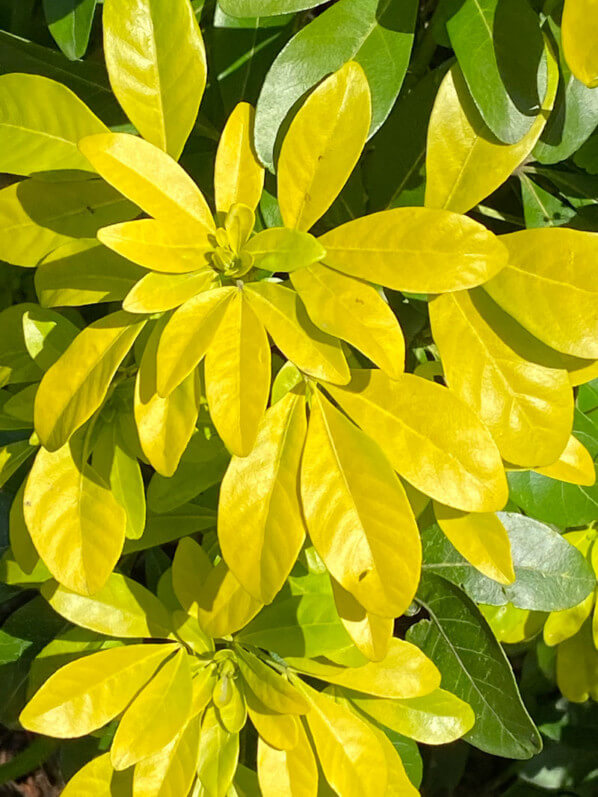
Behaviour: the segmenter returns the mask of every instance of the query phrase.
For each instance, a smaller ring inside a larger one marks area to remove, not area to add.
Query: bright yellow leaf
[[[181,458],[194,431],[198,416],[200,397],[200,384],[197,372],[190,373],[165,399],[157,394],[157,350],[161,332],[166,319],[161,319],[153,330],[144,350],[136,380],[134,406],[134,413],[140,444],[145,455],[156,471],[163,476],[170,477],[175,473]]]
[[[191,674],[188,655],[184,649],[180,649],[177,653],[167,661],[135,698],[122,717],[111,746],[111,759],[115,769],[122,770],[142,760],[158,753],[172,741],[187,723],[192,695]]]
[[[306,432],[305,398],[295,393],[289,393],[267,411],[261,424],[255,445],[247,457],[233,457],[221,484],[218,518],[218,535],[222,554],[229,567],[246,590],[262,603],[270,603],[283,585],[295,562],[305,538],[305,529],[299,497],[299,469]]]
[[[62,792],[63,797],[80,797],[85,794],[91,797],[130,797],[131,792],[130,773],[115,772],[110,760],[110,754],[106,753],[91,760],[84,766],[71,778]]]
[[[175,651],[175,646],[170,644],[150,645],[141,644],[107,649],[79,659],[66,665],[55,672],[37,692],[21,712],[20,723],[28,730],[59,738],[73,738],[83,736],[100,728],[123,711],[139,691],[151,677],[165,658]]]
[[[270,346],[265,329],[247,300],[243,291],[238,291],[227,305],[224,315],[208,348],[205,363],[206,394],[211,418],[221,438],[231,453],[241,457],[249,455],[254,445],[269,397],[271,376],[271,357]]]
[[[167,311],[178,307],[198,294],[218,286],[215,277],[215,272],[209,268],[205,268],[186,274],[167,274],[152,272],[144,275],[131,289],[127,294],[123,302],[123,309],[132,313],[150,314]]]
[[[319,84],[302,106],[291,123],[283,142],[278,163],[278,197],[282,217],[286,226],[308,231],[328,209],[340,192],[356,164],[367,139],[371,118],[371,100],[368,82],[362,66],[351,60]]]
[[[377,739],[385,755],[387,767],[387,785],[385,793],[385,797],[419,797],[419,792],[413,785],[409,779],[402,761],[397,750],[384,731],[372,725],[370,727]]]
[[[133,797],[180,797],[188,794],[194,778],[199,755],[199,742],[200,718],[197,716],[189,721],[187,725],[169,745],[154,756],[140,761],[134,768]]]
[[[417,489],[443,503],[465,511],[487,512],[502,509],[508,498],[507,483],[499,452],[488,431],[471,409],[445,387],[408,373],[395,380],[390,380],[381,371],[352,371],[352,383],[345,388],[326,386],[332,396],[366,433],[376,440],[396,470]]]
[[[114,375],[145,324],[145,320],[122,311],[117,311],[94,322],[80,332],[68,349],[44,375],[36,395],[35,408],[35,428],[43,445],[50,451],[56,451],[68,441],[73,433],[87,421],[104,401]]]
[[[393,378],[403,373],[405,361],[405,343],[401,328],[392,310],[376,289],[363,281],[342,274],[321,264],[317,263],[292,273],[291,281],[305,305],[310,318],[320,329],[353,345]]]
[[[598,250],[598,234],[590,232],[556,227],[525,230],[500,237],[510,253],[509,265],[483,287],[501,307],[540,340],[563,353],[584,358],[598,357],[598,272],[595,267]]]
[[[532,151],[544,128],[554,104],[559,80],[558,64],[550,46],[545,49],[547,58],[548,78],[546,94],[541,107],[528,133],[517,143],[510,145],[498,141],[484,123],[470,94],[459,66],[455,64],[447,73],[440,86],[429,122],[426,161],[426,185],[425,206],[432,208],[443,208],[465,213],[503,184]]]
[[[548,613],[516,608],[511,602],[500,606],[484,605],[478,604],[479,608],[499,641],[509,644],[516,644],[530,640],[541,631]]]
[[[554,461],[563,449],[569,436],[573,420],[574,399],[567,371],[541,364],[545,348],[492,301],[481,288],[470,292],[460,291],[436,297],[429,305],[433,335],[439,349],[447,382],[451,389],[474,410],[491,432],[504,459],[520,466],[546,465]]]
[[[264,281],[246,285],[246,296],[258,316],[282,353],[302,371],[315,378],[342,384],[347,382],[350,376],[348,366],[339,341],[323,332],[313,324],[296,292],[277,283]]]
[[[260,788],[263,797],[317,797],[318,791],[318,771],[315,756],[303,725],[298,723],[298,737],[296,745],[292,748],[287,750],[279,750],[271,746],[262,738],[258,739],[257,768]]]
[[[595,598],[594,592],[591,592],[584,600],[572,608],[551,613],[545,622],[543,635],[546,644],[552,646],[559,645],[572,637],[578,633],[584,623],[590,615],[594,606]]]
[[[270,746],[280,751],[285,750],[290,750],[296,746],[299,740],[299,734],[302,727],[300,719],[295,715],[285,715],[272,712],[258,700],[246,684],[244,690],[248,713],[250,719],[260,737]]]
[[[576,78],[590,88],[598,87],[598,3],[594,0],[565,0],[562,21],[562,39],[563,51],[567,64]]]
[[[318,240],[308,233],[297,230],[280,227],[274,227],[258,232],[244,247],[244,251],[252,254],[254,267],[273,272],[295,272],[321,259],[325,254],[325,249]]]
[[[190,299],[173,313],[161,335],[157,355],[157,385],[159,396],[166,397],[194,370],[204,356],[214,337],[230,302],[237,292],[237,288],[229,286],[203,292]]]
[[[239,648],[237,653],[240,672],[252,691],[268,710],[283,714],[305,714],[309,709],[309,704],[303,696],[285,677],[269,667],[262,661],[250,652]]]
[[[556,653],[556,675],[558,687],[566,699],[575,703],[583,703],[590,698],[594,701],[598,700],[598,651],[594,645],[589,623],[586,623],[578,633],[558,646]]]
[[[421,561],[421,546],[418,529],[403,488],[388,461],[376,443],[353,424],[318,392],[312,398],[311,412],[301,469],[301,493],[306,521],[310,537],[318,553],[335,579],[368,611],[381,616],[398,617],[408,608],[416,592]]]
[[[461,555],[475,568],[489,578],[506,585],[514,582],[516,577],[513,567],[510,542],[506,529],[495,513],[466,513],[434,502],[434,510],[437,522],[445,535]]]
[[[40,448],[28,478],[24,499],[24,516],[34,545],[53,576],[66,587],[81,594],[93,594],[103,587],[120,556],[124,541],[126,521],[125,512],[88,464],[80,468],[74,460],[68,444],[53,453]]]
[[[215,188],[215,201],[217,212],[227,213],[233,204],[241,203],[255,210],[260,200],[264,181],[264,171],[255,154],[253,143],[253,130],[255,111],[251,105],[245,102],[240,102],[235,107],[229,117],[223,130],[216,155],[214,180]]]
[[[470,218],[445,210],[433,210],[429,208],[401,208],[383,211],[352,220],[325,234],[319,239],[326,249],[325,263],[341,272],[400,291],[437,293],[473,287],[491,278],[507,264],[507,254],[500,240],[482,225]]]
[[[150,215],[163,222],[186,223],[194,230],[198,227],[214,230],[214,223],[211,212],[201,192],[189,176],[172,158],[150,143],[138,137],[124,133],[111,133],[85,137],[79,143],[80,150],[106,181]]]
[[[208,228],[191,227],[183,222],[176,224],[170,221],[166,223],[152,219],[143,219],[105,227],[98,232],[98,238],[105,246],[137,264],[154,271],[171,274],[179,274],[192,272],[210,265],[208,254],[214,247],[213,236]]]
[[[335,579],[331,577],[332,589],[336,607],[340,618],[344,626],[355,645],[364,656],[372,661],[380,661],[387,655],[394,628],[394,619],[381,617],[368,613],[358,601],[338,583]]]
[[[200,28],[193,8],[188,0],[105,0],[103,15],[104,51],[112,90],[132,123],[147,140],[178,158],[194,125],[207,78],[206,55]]]
[[[440,674],[433,662],[414,645],[403,640],[393,638],[390,643],[387,655],[380,661],[367,663],[358,667],[347,667],[316,660],[287,657],[288,664],[298,670],[321,680],[378,697],[397,698],[412,698],[428,694],[440,686]]]
[[[548,465],[533,469],[538,473],[551,478],[579,485],[590,486],[596,482],[596,473],[593,458],[583,444],[575,437],[571,435],[568,440],[567,444],[557,460]]]

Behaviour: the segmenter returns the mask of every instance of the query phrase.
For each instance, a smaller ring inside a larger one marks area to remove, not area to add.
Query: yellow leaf
[[[307,715],[307,721],[321,766],[327,781],[333,790],[344,797],[378,797],[386,793],[387,773],[386,756],[376,736],[367,724],[356,716],[347,708],[326,695],[303,685],[304,691],[311,705],[311,709]]]
[[[167,311],[178,307],[200,293],[218,286],[214,270],[205,268],[186,274],[165,274],[154,272],[144,275],[131,289],[126,296],[123,303],[123,309],[132,313],[150,314]]]
[[[199,25],[195,13],[188,0],[106,0],[103,13],[104,51],[112,90],[132,123],[147,140],[178,158],[194,125],[206,82],[207,70],[205,50]]]
[[[79,143],[80,150],[106,181],[147,213],[160,221],[187,224],[193,229],[202,228],[215,229],[211,212],[201,192],[189,176],[174,160],[152,144],[138,137],[124,133],[110,133],[85,137]]]
[[[326,386],[332,396],[366,433],[376,440],[396,470],[417,489],[438,501],[465,511],[487,512],[502,509],[508,498],[507,482],[498,450],[485,427],[473,412],[447,388],[414,375],[406,374],[395,380],[388,379],[381,371],[352,371],[352,383],[345,388]]]
[[[260,200],[264,181],[264,171],[255,154],[253,143],[253,130],[255,111],[251,105],[245,102],[240,102],[234,108],[227,121],[221,136],[216,156],[214,181],[215,187],[215,201],[217,212],[227,213],[233,204],[241,203],[255,210]]]
[[[268,744],[262,737],[258,741],[257,765],[259,784],[263,797],[317,797],[318,791],[318,771],[315,757],[303,725],[297,722],[298,730],[298,737],[296,745],[292,748],[287,750],[279,750]]]
[[[208,228],[191,227],[183,222],[175,224],[170,221],[166,223],[152,219],[143,219],[104,227],[98,233],[98,238],[105,246],[126,258],[150,270],[171,274],[180,274],[192,272],[210,265],[208,254],[214,248],[213,237]]]
[[[474,713],[468,704],[454,695],[442,689],[437,689],[427,695],[405,699],[388,700],[370,698],[358,695],[351,695],[351,701],[362,711],[380,724],[396,732],[422,743],[436,745],[450,743],[461,737],[473,727],[475,719]]]
[[[499,272],[507,263],[507,254],[500,240],[482,225],[470,218],[445,210],[433,210],[429,208],[405,208],[401,207],[383,211],[352,220],[318,238],[326,249],[325,263],[341,272],[400,291],[437,293],[473,287],[485,282]]]
[[[91,596],[83,596],[53,582],[48,582],[40,589],[43,596],[57,613],[76,625],[105,635],[126,638],[144,638],[148,637],[167,638],[171,633],[171,624],[168,612],[155,595],[137,582],[119,573],[112,573],[103,587]]]
[[[92,239],[101,227],[136,217],[138,212],[134,205],[124,199],[102,180],[76,180],[59,182],[27,179],[0,189],[0,248],[3,260],[13,264],[28,267],[35,267],[43,258],[62,245],[75,244],[77,239]]]
[[[399,480],[378,445],[354,425],[319,393],[314,393],[301,471],[301,493],[306,521],[310,537],[318,553],[335,579],[368,611],[381,616],[398,617],[408,608],[416,592],[421,561],[421,546],[418,529],[408,501]]]
[[[110,760],[110,754],[106,753],[91,760],[71,778],[61,793],[63,797],[80,797],[84,794],[88,797],[130,797],[131,792],[130,773],[115,772]]]
[[[44,375],[36,395],[35,408],[35,428],[43,445],[50,451],[56,451],[69,440],[72,434],[88,420],[104,401],[114,375],[145,324],[145,320],[122,311],[118,311],[95,321],[80,332],[68,349]]]
[[[569,609],[550,613],[544,626],[543,636],[547,645],[552,646],[559,645],[577,634],[591,613],[595,602],[595,596],[593,592],[577,605]]]
[[[315,378],[337,383],[346,383],[349,379],[349,370],[339,341],[321,331],[311,322],[303,304],[295,291],[273,282],[265,281],[246,285],[246,296],[277,346],[285,356],[301,370]]]
[[[362,281],[342,274],[321,264],[317,263],[292,273],[291,281],[305,305],[310,318],[320,329],[353,345],[393,378],[404,372],[405,354],[405,343],[400,326],[392,310],[374,287]]]
[[[427,145],[425,206],[432,208],[443,208],[465,213],[503,184],[532,151],[544,128],[554,104],[559,80],[558,64],[551,48],[547,45],[546,50],[548,74],[546,95],[541,107],[528,133],[517,143],[510,145],[498,141],[484,123],[470,94],[460,68],[455,64],[447,73],[440,86],[429,122]]]
[[[118,560],[123,547],[126,522],[125,512],[89,465],[77,466],[68,444],[54,453],[40,448],[28,478],[24,499],[24,516],[34,545],[53,576],[66,587],[80,594],[93,594],[103,587]]]
[[[227,679],[227,699],[224,705],[218,705],[218,715],[221,722],[226,729],[231,733],[239,733],[245,725],[247,718],[247,711],[244,694],[241,690],[240,684],[236,681],[231,679]],[[215,695],[218,685],[218,683],[215,688]],[[216,704],[216,697],[214,701]]]
[[[198,793],[203,797],[225,797],[229,791],[237,766],[239,754],[239,739],[238,734],[230,734],[219,721],[215,708],[210,706],[206,711],[202,723],[200,737],[200,753],[197,771],[198,777],[204,790]]]
[[[136,380],[134,407],[134,413],[141,446],[146,457],[157,472],[166,477],[173,476],[195,429],[200,399],[200,385],[197,373],[191,373],[164,399],[157,394],[156,368],[157,350],[160,336],[166,320],[160,319],[147,342],[142,357]]]
[[[135,698],[122,717],[111,746],[111,759],[115,769],[122,770],[144,759],[157,754],[172,741],[186,725],[189,713],[192,693],[191,674],[188,655],[185,650],[181,649],[167,661]]]
[[[335,579],[331,577],[332,589],[336,607],[340,618],[344,626],[355,645],[364,656],[372,661],[380,661],[387,655],[394,628],[394,619],[381,617],[368,613],[358,601],[338,583]]]
[[[208,348],[205,363],[206,394],[211,418],[221,438],[229,450],[237,456],[247,456],[253,448],[268,401],[271,377],[271,359],[270,346],[265,329],[247,300],[243,291],[237,290],[234,297],[227,305],[224,315]]]
[[[528,641],[538,634],[545,622],[548,613],[520,609],[509,603],[501,606],[483,605],[477,604],[498,640],[510,644],[516,644]]]
[[[558,646],[556,653],[556,675],[559,688],[567,700],[577,703],[583,703],[590,698],[594,701],[598,700],[598,651],[594,646],[589,623],[586,623],[578,633]]]
[[[175,646],[170,644],[155,645],[131,645],[104,650],[74,661],[57,670],[36,693],[20,714],[20,723],[28,730],[59,738],[73,738],[83,736],[100,728],[123,711],[156,670],[165,658],[175,651]]]
[[[37,74],[15,74],[2,74],[0,81],[0,171],[12,174],[24,175],[55,170],[78,170],[89,171],[89,165],[77,149],[77,142],[85,135],[107,132],[107,128],[71,90],[60,83]]]
[[[311,94],[293,119],[283,142],[278,163],[278,197],[282,217],[286,226],[308,231],[328,209],[345,184],[358,160],[368,135],[371,118],[371,100],[368,82],[362,67],[353,60],[323,81]]]
[[[565,0],[562,21],[562,39],[563,51],[567,64],[576,78],[590,88],[598,87],[598,7],[595,0]]]
[[[188,613],[197,618],[203,630],[211,637],[218,638],[234,633],[246,625],[262,608],[262,604],[251,597],[242,587],[223,561],[212,567],[207,555],[199,545],[189,538],[184,538],[178,545],[173,564],[173,585],[177,598]]]
[[[193,718],[175,739],[165,748],[156,755],[141,761],[134,767],[133,797],[180,797],[188,794],[194,778],[199,755],[199,743],[200,717]]]
[[[157,355],[157,385],[159,396],[166,397],[194,370],[204,356],[214,337],[228,305],[237,292],[236,287],[225,287],[203,292],[186,301],[171,317],[161,335]]]
[[[370,729],[372,730],[384,752],[387,766],[387,785],[385,793],[385,797],[419,797],[419,791],[413,786],[408,777],[401,759],[396,749],[384,731],[370,724]]]
[[[96,238],[88,239],[83,238],[60,246],[44,258],[35,271],[35,287],[41,306],[48,307],[79,306],[124,299],[135,283],[143,277],[145,272],[141,267],[122,258],[99,243]]]
[[[263,705],[269,710],[281,714],[305,714],[309,709],[309,704],[297,689],[287,681],[285,677],[278,673],[248,651],[240,648],[237,651],[240,672],[252,691]]]
[[[598,358],[598,272],[595,267],[598,250],[598,237],[596,233],[556,227],[525,230],[500,237],[510,253],[509,265],[483,287],[501,307],[540,340],[563,353],[584,358]]]
[[[270,603],[281,588],[295,562],[305,538],[305,529],[299,497],[299,468],[306,432],[305,399],[300,395],[289,393],[267,411],[260,427],[255,445],[247,457],[233,457],[222,482],[219,501],[218,536],[224,560],[246,590],[263,603]]]
[[[245,692],[248,714],[259,736],[270,746],[278,750],[290,750],[296,746],[299,740],[299,732],[302,727],[300,719],[294,715],[288,715],[278,714],[268,710],[257,698],[246,685]]]
[[[280,227],[274,227],[259,232],[245,244],[244,251],[252,254],[254,267],[273,272],[294,272],[307,266],[324,257],[325,249],[318,240],[308,233],[297,230]]]
[[[489,578],[506,585],[514,582],[516,577],[513,567],[510,542],[507,532],[497,515],[490,513],[466,513],[434,502],[434,510],[437,522],[445,535],[461,555],[475,568]]]
[[[598,360],[575,358],[570,358],[563,354],[563,365],[569,373],[570,382],[572,386],[578,386],[586,383],[598,377]]]
[[[552,463],[565,446],[572,426],[574,405],[573,394],[567,373],[562,369],[541,364],[545,348],[495,304],[481,288],[470,292],[456,292],[437,297],[429,305],[433,335],[439,349],[447,382],[452,390],[473,409],[491,432],[504,459],[514,464],[530,467]]]
[[[548,465],[533,469],[538,473],[551,478],[579,485],[590,486],[596,482],[596,473],[593,459],[583,444],[575,437],[571,435],[568,440],[567,444],[557,460]]]
[[[367,663],[358,667],[347,667],[316,660],[287,657],[286,661],[291,667],[321,680],[378,697],[397,698],[411,698],[428,694],[440,686],[440,674],[433,662],[422,653],[415,645],[393,637],[390,643],[387,655],[380,661]]]

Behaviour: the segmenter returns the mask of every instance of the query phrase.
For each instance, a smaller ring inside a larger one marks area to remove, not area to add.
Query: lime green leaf
[[[298,734],[297,743],[291,748],[287,750],[279,750],[271,746],[261,737],[258,740],[257,763],[259,784],[263,797],[279,797],[285,794],[295,794],[299,797],[316,797],[318,792],[318,771],[315,756],[303,725],[297,722]]]
[[[239,668],[244,679],[252,691],[268,710],[281,714],[305,714],[309,709],[309,704],[297,689],[282,676],[248,651],[239,648],[237,652]]]
[[[23,317],[23,329],[25,345],[30,356],[44,372],[48,370],[59,358],[73,341],[79,331],[77,327],[65,317],[52,311],[41,308],[36,308],[26,312]]]
[[[199,746],[200,716],[195,716],[171,743],[157,754],[141,761],[134,768],[134,794],[141,794],[145,797],[178,797],[189,792],[194,778],[199,756]]]
[[[271,16],[284,14],[318,6],[323,4],[324,0],[223,0],[219,4],[225,13],[235,17],[244,17]]]
[[[198,294],[217,287],[216,273],[211,269],[205,268],[185,274],[169,274],[153,272],[146,274],[133,286],[126,296],[122,308],[131,313],[156,313],[171,310],[183,304]]]
[[[27,267],[33,267],[54,249],[74,239],[94,237],[98,229],[109,224],[133,218],[139,212],[131,203],[125,200],[102,180],[52,182],[30,179],[9,186],[0,190],[0,253],[3,259],[11,263]]]
[[[173,740],[186,724],[188,718],[192,693],[191,674],[188,653],[182,648],[166,662],[136,697],[123,715],[113,740],[111,750],[111,759],[115,769],[122,770],[142,760],[158,753]]]
[[[215,202],[217,211],[225,215],[235,203],[241,203],[255,210],[261,197],[264,180],[264,171],[255,154],[253,144],[253,131],[255,112],[252,106],[244,101],[236,105],[229,117],[220,138],[215,164]],[[264,16],[262,12],[258,16]]]
[[[40,304],[46,307],[90,305],[101,302],[117,301],[125,298],[136,282],[142,278],[146,272],[140,267],[122,258],[101,245],[95,238],[77,240],[60,246],[41,261],[35,273],[35,285]]]
[[[89,465],[77,466],[68,444],[54,452],[40,448],[28,478],[24,499],[25,520],[35,546],[53,576],[66,587],[81,594],[92,594],[102,588],[118,560],[123,546],[126,521],[125,512]]]
[[[43,4],[46,21],[50,32],[63,53],[71,60],[79,59],[84,55],[87,49],[96,7],[96,0],[43,0]]]
[[[239,754],[239,739],[238,734],[230,734],[219,721],[215,707],[210,706],[206,711],[203,718],[200,737],[201,741],[199,760],[197,770],[198,777],[207,797],[225,797],[232,782],[237,766]]]
[[[507,254],[500,240],[478,222],[456,213],[428,208],[395,208],[353,220],[325,234],[319,239],[326,249],[325,263],[342,272],[401,291],[438,293],[477,286],[497,274],[507,264]]]
[[[35,452],[35,447],[31,445],[28,440],[20,440],[0,447],[0,487],[5,484],[8,480],[19,468]]]
[[[442,689],[437,689],[426,695],[404,699],[387,700],[370,698],[355,694],[350,696],[351,701],[362,711],[384,726],[424,744],[448,744],[461,737],[474,726],[475,716],[470,706],[458,697]]]
[[[306,267],[325,256],[325,249],[311,234],[281,227],[279,228],[271,228],[258,233],[245,245],[244,250],[252,255],[254,259],[254,267],[273,272],[292,272]]]
[[[210,210],[200,190],[182,168],[169,156],[149,142],[132,135],[123,133],[111,133],[86,137],[79,142],[79,149],[106,181],[150,215],[163,222],[186,223],[194,230],[198,227],[213,229],[214,224]],[[126,0],[133,5],[138,0]]]
[[[178,159],[195,122],[206,81],[207,70],[204,46],[199,25],[190,3],[184,0],[105,0],[103,17],[105,58],[113,91],[130,120],[146,139]]]
[[[14,497],[11,505],[9,517],[9,532],[10,548],[15,559],[18,564],[27,574],[31,574],[40,561],[38,552],[32,542],[30,534],[25,521],[23,502],[26,482],[23,482]]]
[[[101,727],[123,711],[165,658],[175,651],[175,646],[170,644],[155,645],[132,645],[101,651],[68,664],[59,670],[45,683],[24,708],[20,716],[21,725],[30,730],[60,738],[69,738],[83,736]]]
[[[23,320],[26,313],[37,310],[36,304],[24,303],[8,307],[0,312],[0,385],[24,383],[38,381],[42,375],[42,371],[31,358],[26,346],[24,336],[24,325]]]
[[[533,149],[545,126],[555,100],[559,77],[558,64],[552,50],[547,47],[548,85],[542,106],[529,131],[519,142],[510,145],[499,142],[485,125],[470,95],[459,67],[455,64],[446,75],[438,92],[428,127],[425,205],[432,208],[444,208],[463,213],[469,210],[505,182],[511,174],[526,158]]]
[[[167,638],[171,632],[171,625],[167,611],[157,598],[147,589],[135,581],[118,573],[112,573],[102,588],[91,596],[83,596],[53,582],[46,583],[42,589],[42,593],[54,610],[74,624],[106,635],[124,638],[143,638],[148,637]]]
[[[598,37],[598,22],[596,18],[595,4],[590,0],[565,0],[562,23],[562,35],[564,55],[569,67],[573,73],[582,83],[591,88],[598,86],[598,53],[596,47],[596,41]]]
[[[405,374],[397,380],[390,380],[380,371],[354,371],[351,384],[346,388],[326,387],[346,412],[379,444],[396,470],[417,489],[445,504],[464,511],[486,512],[501,509],[507,501],[507,488],[505,475],[498,451],[488,432],[476,415],[448,389],[417,376]]]
[[[548,345],[566,354],[579,357],[594,358],[598,356],[598,305],[596,301],[598,290],[598,277],[595,267],[596,254],[598,250],[598,236],[594,233],[561,228],[539,228],[506,235],[501,237],[509,252],[510,264],[484,287],[495,301],[534,335]]]
[[[570,434],[573,416],[573,395],[567,373],[562,369],[541,365],[545,348],[498,307],[481,288],[470,292],[455,292],[438,297],[429,304],[433,334],[441,355],[447,382],[453,391],[475,411],[491,432],[504,459],[520,466],[546,465],[552,463],[563,450]],[[480,378],[483,373],[484,385],[480,391]]]
[[[0,78],[0,170],[11,174],[30,175],[39,172],[64,169],[91,171],[89,164],[77,148],[78,142],[83,136],[107,132],[107,128],[70,89],[59,83],[36,74],[4,74]]]
[[[106,753],[93,759],[86,764],[70,779],[62,793],[63,797],[79,797],[83,794],[92,795],[96,797],[128,797],[131,788],[130,773],[115,772],[110,760],[110,754]]]
[[[123,311],[118,311],[93,322],[80,333],[68,349],[46,373],[40,384],[36,397],[35,410],[35,428],[42,442],[49,450],[55,451],[66,443],[74,432],[93,415],[105,399],[113,377],[144,325],[146,321]]]
[[[242,291],[237,290],[229,303],[208,348],[205,364],[206,395],[212,420],[222,440],[230,451],[238,456],[247,456],[253,448],[269,397],[271,374],[271,359],[270,346],[265,329]],[[159,354],[165,344],[161,343]]]
[[[332,576],[331,581],[335,603],[340,619],[356,647],[364,656],[372,661],[381,661],[387,654],[393,633],[394,625],[394,618],[385,618],[368,613],[358,601],[338,583]]]
[[[216,333],[230,302],[237,293],[237,289],[230,286],[203,292],[184,303],[171,317],[161,335],[157,355],[157,384],[159,396],[166,397],[194,370],[206,353]]]
[[[322,379],[335,383],[346,383],[349,378],[349,370],[339,342],[316,327],[311,321],[301,301],[295,292],[279,284],[264,281],[247,285],[245,291],[247,298],[279,349],[291,361],[301,370],[317,379]]]
[[[421,547],[417,527],[403,488],[385,456],[375,442],[355,426],[319,394],[313,400],[301,471],[301,493],[307,526],[313,544],[335,579],[369,611],[380,616],[399,616],[407,609],[415,594],[421,559]]]
[[[134,407],[135,419],[141,446],[146,457],[158,473],[166,477],[173,476],[192,435],[197,421],[200,395],[200,388],[197,374],[191,374],[166,398],[161,398],[157,393],[157,350],[161,332],[167,319],[159,322],[153,330],[144,350],[136,381]]]
[[[298,484],[300,461],[306,432],[305,401],[302,396],[290,393],[266,413],[261,425],[255,445],[247,457],[233,457],[221,485],[219,504],[218,535],[223,557],[244,588],[263,603],[270,603],[282,586],[293,566],[305,538],[305,528],[300,505]]]
[[[124,554],[144,550],[168,543],[190,534],[216,527],[216,511],[194,504],[186,504],[163,514],[156,514],[148,512],[146,527],[142,536],[139,540],[127,540],[123,549]]]
[[[344,185],[358,160],[368,135],[371,118],[371,102],[368,82],[362,67],[356,62],[351,61],[320,84],[308,98],[294,118],[284,139],[278,163],[278,196],[281,213],[286,226],[308,231],[328,209]]]
[[[598,652],[594,645],[589,620],[577,634],[564,642],[557,649],[557,660],[556,673],[557,683],[564,697],[570,701],[577,703],[583,703],[589,699],[596,700],[598,696]]]
[[[376,289],[364,282],[342,274],[319,263],[315,263],[294,273],[291,278],[292,283],[305,305],[311,320],[322,330],[349,342],[392,377],[398,376],[404,371],[405,345],[402,331],[392,310]]]

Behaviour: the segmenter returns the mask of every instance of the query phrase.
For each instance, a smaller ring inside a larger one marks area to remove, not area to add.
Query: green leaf
[[[507,474],[511,500],[527,514],[535,519],[555,525],[562,529],[584,525],[598,519],[598,482],[588,487],[563,482],[533,471],[520,471]]]
[[[417,0],[404,0],[400,4],[389,0],[340,0],[299,32],[279,54],[265,80],[257,105],[255,132],[256,149],[261,160],[270,168],[274,165],[276,140],[281,126],[297,101],[328,74],[337,70],[350,60],[357,60],[366,72],[372,93],[373,116],[370,131],[371,135],[382,125],[392,107],[401,87],[410,56],[417,5]]]
[[[454,548],[437,526],[432,526],[423,532],[422,539],[424,550],[424,569],[448,580],[465,590],[471,599],[479,603],[494,605],[503,605],[509,602],[518,608],[539,611],[557,611],[573,607],[583,600],[594,588],[596,579],[584,557],[559,534],[550,527],[528,517],[512,513],[497,513],[508,532],[516,579],[512,585],[503,585],[486,577],[472,567]]]
[[[235,17],[262,17],[271,16],[289,13],[311,8],[324,4],[325,0],[219,0],[219,5],[225,13]]]
[[[88,44],[96,6],[97,0],[43,0],[43,5],[45,16],[50,32],[63,53],[71,60],[79,59],[85,54]]]
[[[13,636],[0,628],[0,666],[18,660],[23,652],[31,645],[28,640]]]
[[[520,176],[525,224],[527,228],[550,226],[559,226],[568,222],[576,216],[577,211],[557,196],[544,189],[537,183],[533,181],[525,174],[521,172]]]
[[[106,0],[103,13],[105,58],[114,93],[133,124],[146,139],[178,159],[195,121],[206,80],[205,50],[198,23],[188,0]]]
[[[0,447],[0,487],[5,484],[8,480],[31,455],[35,451],[35,447],[30,445],[29,440],[21,440]]]
[[[477,717],[474,728],[465,736],[466,740],[483,751],[508,758],[523,759],[530,758],[542,749],[541,738],[522,702],[510,664],[491,630],[473,602],[456,586],[438,576],[426,573],[422,580],[416,601],[427,611],[429,619],[422,620],[409,630],[408,639],[416,644],[435,662],[442,674],[442,686],[469,704]]]
[[[36,305],[29,303],[22,303],[7,308],[0,313],[0,385],[24,383],[38,381],[42,375],[42,371],[36,363],[32,360],[25,343],[23,319],[26,313],[37,310]]]
[[[50,310],[37,307],[26,312],[23,317],[23,328],[25,345],[30,356],[43,371],[47,371],[67,349],[79,332],[78,328],[64,316]]]
[[[544,44],[538,17],[526,0],[465,0],[447,22],[447,31],[465,79],[483,119],[492,132],[503,142],[513,144],[521,140],[529,131],[546,93],[546,64],[543,58]]]
[[[125,554],[143,550],[168,543],[188,535],[215,527],[217,518],[215,510],[189,503],[163,514],[148,513],[146,527],[142,536],[137,540],[127,540],[123,550]]]

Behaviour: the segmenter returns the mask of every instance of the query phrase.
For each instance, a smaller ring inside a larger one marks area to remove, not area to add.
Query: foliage
[[[562,787],[589,795],[596,781],[584,747],[564,731],[589,727],[598,690],[597,536],[598,378],[598,133],[598,33],[595,0],[421,0],[222,0],[218,3],[183,0],[33,0],[23,4],[0,3],[0,296],[0,581],[0,722],[40,735],[10,772],[54,756],[68,781],[63,794],[203,797],[428,794],[454,788],[491,755],[511,761],[487,786],[489,794]]]

